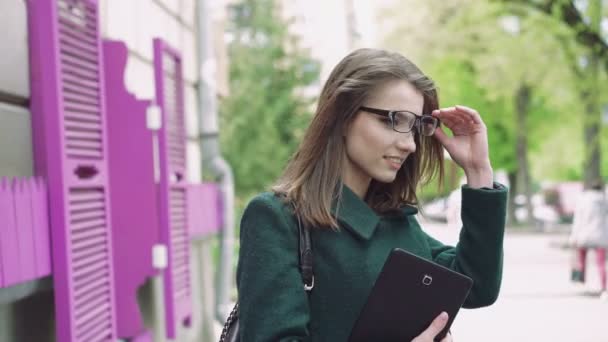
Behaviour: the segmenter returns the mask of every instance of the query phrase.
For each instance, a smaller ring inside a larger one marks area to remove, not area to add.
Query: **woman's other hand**
[[[448,313],[443,312],[438,316],[436,317],[427,329],[418,336],[410,342],[433,342],[435,337],[443,330],[448,321]],[[442,342],[453,342],[451,335],[448,333],[445,338],[440,341]]]

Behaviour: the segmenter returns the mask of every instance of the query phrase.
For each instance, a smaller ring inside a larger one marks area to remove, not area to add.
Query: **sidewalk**
[[[505,239],[505,257],[502,289],[498,301],[490,307],[473,310],[461,310],[453,326],[454,342],[474,342],[478,341],[507,342],[545,341],[558,342],[587,342],[608,341],[608,330],[604,326],[608,317],[608,302],[600,301],[595,290],[600,284],[592,255],[588,262],[588,284],[586,288],[577,288],[569,282],[570,249],[564,249],[568,234],[565,230],[543,233],[530,229],[510,228]],[[456,242],[458,237],[458,230],[430,222],[422,222],[425,231],[444,242],[452,244]]]

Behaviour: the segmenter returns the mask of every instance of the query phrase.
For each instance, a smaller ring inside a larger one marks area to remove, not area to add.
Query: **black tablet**
[[[401,342],[410,341],[428,328],[431,322],[443,311],[447,312],[449,316],[448,323],[442,332],[437,336],[436,341],[440,341],[447,333],[457,313],[464,302],[473,283],[472,279],[459,273],[398,248],[397,248],[391,251],[357,320],[351,332],[349,342],[378,341],[393,342]]]

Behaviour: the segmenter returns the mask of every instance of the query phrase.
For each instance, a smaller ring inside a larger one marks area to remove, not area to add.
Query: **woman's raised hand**
[[[448,137],[440,126],[434,134],[450,155],[453,161],[463,168],[468,180],[470,187],[492,187],[492,170],[489,157],[488,139],[486,126],[476,110],[463,106],[458,105],[454,107],[445,108],[433,111],[431,115],[440,119],[443,124],[452,131],[454,137]]]

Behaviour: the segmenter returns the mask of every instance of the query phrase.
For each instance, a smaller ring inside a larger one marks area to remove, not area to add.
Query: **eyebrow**
[[[418,114],[412,111],[403,109],[394,110],[390,109],[384,109],[372,107],[364,106],[359,106],[360,110],[369,111],[369,112],[382,115],[387,114],[390,112],[407,112],[413,114],[417,116],[422,116],[425,114]]]

